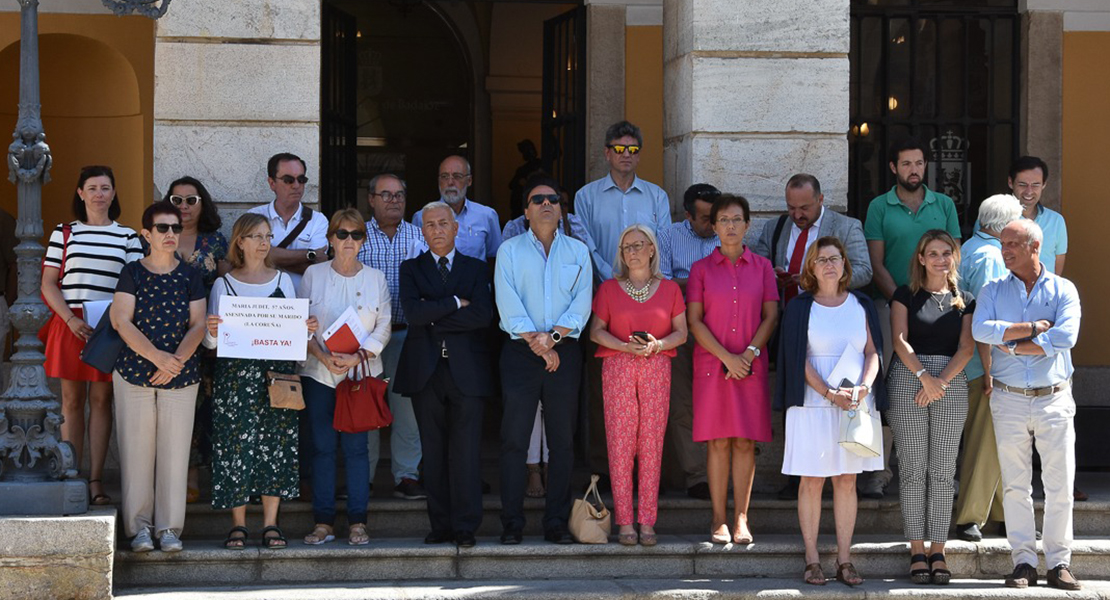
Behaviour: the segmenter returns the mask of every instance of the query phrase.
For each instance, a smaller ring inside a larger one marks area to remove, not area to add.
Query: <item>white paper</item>
[[[87,301],[83,302],[83,319],[91,328],[95,329],[101,319],[107,312],[113,300],[97,300],[95,301]]]
[[[220,297],[218,314],[222,320],[218,330],[217,357],[235,358],[302,361],[306,359],[307,351],[306,342],[309,299],[263,298],[226,295]]]
[[[348,306],[346,310],[324,331],[323,338],[325,341],[330,339],[343,325],[348,325],[360,346],[364,343],[369,336],[369,332],[365,329],[359,316],[354,307]]]
[[[839,388],[842,381],[847,379],[857,385],[861,378],[864,365],[864,358],[862,353],[849,343],[845,349],[841,356],[826,380],[827,384],[834,389]]]

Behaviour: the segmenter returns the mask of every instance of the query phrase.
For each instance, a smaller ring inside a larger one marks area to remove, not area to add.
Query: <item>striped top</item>
[[[138,236],[135,231],[116,222],[103,226],[91,226],[75,220],[71,225],[71,232],[65,253],[65,271],[59,286],[68,306],[79,309],[85,300],[104,300],[111,299],[116,289],[119,274],[125,264],[141,258],[143,254]],[[43,262],[44,267],[61,268],[63,255],[63,225],[59,224],[52,232]]]

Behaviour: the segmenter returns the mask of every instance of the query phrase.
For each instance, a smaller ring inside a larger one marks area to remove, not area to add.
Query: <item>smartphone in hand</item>
[[[649,333],[645,331],[634,331],[632,334],[634,339],[638,340],[638,341],[643,344],[647,345],[650,341]]]

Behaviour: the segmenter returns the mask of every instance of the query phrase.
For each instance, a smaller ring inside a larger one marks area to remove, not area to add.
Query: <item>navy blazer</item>
[[[453,380],[463,393],[474,396],[490,396],[497,393],[492,368],[495,358],[490,346],[488,330],[493,321],[493,301],[490,283],[489,268],[485,262],[456,252],[446,283],[442,279],[432,254],[426,250],[415,258],[402,262],[399,269],[400,299],[409,326],[393,384],[394,390],[399,394],[412,396],[424,390],[442,359],[442,347],[446,345],[449,367]],[[468,307],[458,308],[456,297],[469,301]]]
[[[805,379],[806,356],[808,341],[808,325],[814,298],[811,293],[803,291],[788,304],[782,321],[779,347],[773,408],[780,411],[792,406],[803,406],[807,383]],[[877,312],[873,302],[867,295],[855,290],[850,290],[865,310],[872,340],[880,360],[880,368],[871,390],[878,410],[884,411],[889,408],[882,362],[883,352],[883,339]]]

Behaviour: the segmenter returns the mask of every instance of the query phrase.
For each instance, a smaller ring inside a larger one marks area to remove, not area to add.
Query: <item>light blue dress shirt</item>
[[[565,216],[569,219],[571,236],[586,244],[591,253],[595,251],[596,247],[591,236],[585,226],[580,217],[573,213],[570,213]],[[503,242],[526,232],[525,222],[525,217],[522,215],[507,222],[502,232]],[[561,232],[565,231],[564,226],[562,221],[560,221],[559,230]]]
[[[1073,283],[1042,268],[1042,274],[1035,283],[1030,293],[1026,293],[1025,284],[1011,273],[1004,278],[986,284],[976,300],[977,304],[973,319],[973,336],[976,341],[993,345],[1002,344],[1005,330],[1014,323],[1031,322],[1043,319],[1053,323],[1052,327],[1031,339],[1046,352],[1044,356],[1014,356],[993,347],[991,373],[996,382],[1019,388],[1039,388],[1057,385],[1069,379],[1074,371],[1070,351],[1076,344],[1080,327],[1081,311],[1079,295]]]
[[[533,232],[530,230],[503,243],[497,253],[494,277],[495,298],[500,317],[500,327],[514,339],[519,339],[522,332],[546,332],[557,326],[569,329],[568,336],[576,338],[581,334],[591,313],[592,291],[592,271],[589,252],[585,243],[557,232],[548,255]]]
[[[1067,253],[1068,242],[1067,231],[1065,220],[1060,213],[1038,204],[1038,214],[1033,221],[1042,229],[1043,239],[1039,255],[1040,260],[1050,272],[1056,273],[1056,257]],[[980,224],[977,219],[972,230],[978,232],[980,228]]]
[[[500,223],[497,213],[491,208],[470,200],[466,199],[462,210],[455,215],[459,228],[455,243],[458,250],[464,254],[485,261],[495,256],[502,242]],[[419,228],[422,227],[422,211],[417,211],[413,217],[412,223]]]
[[[583,221],[597,247],[592,253],[599,282],[612,278],[612,264],[615,259],[621,233],[630,225],[643,224],[652,228],[655,233],[672,223],[669,198],[666,192],[656,185],[636,177],[627,191],[622,191],[610,174],[587,184],[577,192],[574,204],[575,212]]]
[[[992,281],[1004,278],[1009,274],[1002,257],[1000,240],[979,230],[961,247],[961,262],[959,266],[959,288],[970,293],[978,299],[983,286]],[[977,350],[965,368],[965,375],[969,381],[982,376],[985,373]]]
[[[688,220],[684,220],[661,228],[657,232],[660,257],[660,269],[663,275],[670,279],[688,279],[691,267],[693,263],[706,257],[720,245],[718,236],[714,234],[708,238],[704,238],[697,234]]]

